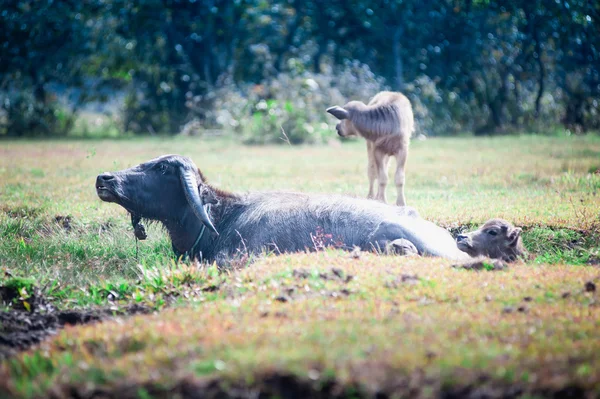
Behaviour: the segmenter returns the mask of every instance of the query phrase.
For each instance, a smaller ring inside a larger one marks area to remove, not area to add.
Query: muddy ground
[[[29,310],[25,308],[24,301],[18,300],[18,294],[12,289],[0,285],[0,302],[11,303],[10,309],[0,312],[0,361],[41,342],[45,338],[55,334],[66,325],[79,325],[108,319],[114,316],[144,313],[150,313],[150,309],[144,306],[132,305],[120,308],[103,308],[59,311],[38,292],[27,299],[27,306]]]
[[[386,375],[385,382],[375,387],[367,387],[350,382],[342,383],[333,379],[319,380],[277,372],[258,375],[251,381],[237,381],[189,376],[184,376],[169,386],[122,381],[117,385],[88,389],[86,384],[54,386],[48,394],[53,398],[139,398],[142,392],[154,398],[307,398],[375,398],[408,397],[471,398],[513,398],[526,396],[560,398],[582,398],[591,397],[584,387],[570,386],[555,390],[549,389],[539,389],[521,384],[502,383],[492,377],[480,374],[467,376],[466,381],[476,381],[469,385],[446,387],[442,381],[425,377],[423,370],[415,370],[412,375],[396,375],[388,370],[384,364],[373,364],[367,369],[354,371],[361,374]],[[66,325],[79,325],[106,320],[113,317],[152,312],[149,308],[135,305],[117,309],[102,308],[98,309],[58,311],[41,296],[29,298],[31,311],[21,308],[18,301],[14,302],[13,308],[0,313],[0,362],[37,344],[57,332]],[[323,274],[323,278],[336,278],[335,271],[331,274]],[[6,299],[7,293],[5,287],[0,287],[0,293]],[[299,278],[304,270],[295,271]],[[410,280],[413,276],[406,276],[406,281]]]
[[[66,325],[79,325],[108,319],[116,316],[151,312],[149,308],[133,305],[118,310],[110,309],[76,310],[50,312],[46,313],[30,312],[18,310],[11,310],[0,313],[0,361],[30,347],[55,334]]]
[[[362,398],[421,397],[456,398],[514,398],[526,396],[557,398],[592,398],[586,388],[573,385],[557,389],[541,389],[527,385],[503,383],[492,377],[482,374],[467,375],[464,381],[476,381],[470,384],[458,386],[446,386],[442,381],[426,377],[422,370],[416,370],[410,375],[396,375],[383,364],[374,363],[367,369],[354,371],[363,377],[367,374],[380,377],[386,375],[384,382],[374,386],[363,386],[350,381],[342,383],[334,379],[313,379],[274,371],[270,373],[258,375],[251,381],[238,381],[190,376],[183,376],[169,386],[122,381],[115,385],[91,389],[85,384],[53,386],[48,395],[52,398],[137,398],[146,396],[156,398]],[[31,311],[24,310],[18,301],[13,301],[13,308],[0,313],[0,362],[37,344],[57,332],[66,325],[79,325],[106,320],[113,317],[152,312],[149,308],[135,305],[117,309],[102,308],[97,309],[58,311],[40,295],[29,298]],[[337,278],[335,270],[331,273],[324,273],[322,278]],[[10,295],[4,287],[0,287],[0,294],[5,298]],[[293,271],[301,279],[305,270]],[[406,275],[401,279],[409,282],[414,277]]]
[[[134,383],[125,383],[114,387],[90,390],[82,385],[54,387],[50,398],[115,398],[130,399],[143,397],[162,398],[237,398],[241,399],[262,398],[373,398],[381,399],[392,398],[415,398],[432,397],[448,399],[520,398],[525,397],[550,398],[589,398],[593,397],[582,388],[577,386],[570,386],[557,390],[531,389],[521,384],[501,384],[485,375],[479,375],[473,385],[448,387],[435,380],[428,380],[417,370],[412,376],[391,376],[386,383],[374,388],[351,383],[342,384],[334,379],[317,381],[292,375],[277,372],[256,376],[252,382],[236,382],[213,378],[186,377],[167,387],[150,384],[142,385]]]

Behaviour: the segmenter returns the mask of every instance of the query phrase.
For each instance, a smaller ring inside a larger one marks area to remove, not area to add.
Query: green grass
[[[68,328],[39,347],[0,364],[0,387],[20,396],[43,395],[47,388],[89,390],[135,386],[140,398],[188,380],[199,384],[214,377],[227,384],[253,385],[267,374],[288,373],[317,386],[335,378],[350,393],[372,393],[398,379],[430,388],[432,395],[446,388],[477,383],[484,375],[488,384],[523,384],[527,393],[536,394],[573,385],[600,392],[600,346],[596,336],[600,323],[597,293],[584,290],[584,283],[599,279],[597,264],[600,256],[600,173],[600,137],[520,137],[435,139],[412,143],[407,172],[406,200],[426,218],[456,231],[471,228],[492,217],[504,217],[522,228],[530,259],[501,271],[455,270],[447,260],[425,258],[409,259],[361,254],[357,260],[340,251],[260,257],[251,266],[237,265],[225,271],[174,262],[165,232],[157,224],[148,226],[149,239],[136,244],[126,211],[98,200],[93,186],[97,173],[125,168],[166,153],[189,155],[216,187],[236,191],[284,189],[365,196],[367,189],[365,145],[359,141],[322,147],[242,146],[230,140],[158,139],[106,141],[0,141],[0,285],[25,290],[17,301],[26,301],[35,288],[59,308],[143,304],[162,312],[82,327]],[[388,185],[388,201],[395,201],[395,187]]]

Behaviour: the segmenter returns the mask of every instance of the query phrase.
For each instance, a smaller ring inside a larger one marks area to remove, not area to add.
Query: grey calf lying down
[[[223,265],[240,253],[256,254],[265,251],[280,253],[299,252],[325,246],[336,246],[351,251],[355,246],[366,251],[389,251],[442,257],[455,260],[467,260],[476,255],[490,255],[485,247],[489,242],[480,239],[482,235],[488,234],[488,230],[477,231],[461,238],[460,250],[450,234],[444,229],[419,217],[413,208],[391,206],[375,201],[336,195],[313,195],[290,192],[254,192],[243,194],[229,193],[210,186],[191,159],[176,155],[165,155],[128,169],[99,175],[96,181],[96,191],[101,200],[119,204],[131,213],[136,237],[145,239],[145,231],[140,223],[141,219],[160,221],[169,233],[175,254]],[[506,237],[506,231],[492,226],[498,238]],[[503,253],[495,249],[494,257],[503,258],[507,248],[514,248],[508,243]],[[511,230],[516,236],[515,246],[520,243],[519,230]]]

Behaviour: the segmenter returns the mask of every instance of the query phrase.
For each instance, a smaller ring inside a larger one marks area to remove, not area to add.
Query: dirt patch
[[[40,289],[30,286],[29,288],[25,287],[20,287],[16,285],[8,285],[0,286],[0,304],[7,304],[15,311],[25,311],[33,313],[45,313],[52,312],[55,310],[53,305],[42,295]],[[27,292],[28,288],[30,292]]]
[[[30,218],[28,219],[34,218],[40,215],[43,210],[39,208],[24,206],[11,207],[5,206],[1,206],[0,210],[8,216],[12,218],[20,219],[21,218]]]
[[[290,286],[285,286],[280,290],[279,294],[273,296],[274,301],[282,303],[286,303],[292,301],[306,300],[306,299],[317,296],[321,296],[330,299],[339,299],[347,297],[354,293],[351,289],[344,288],[329,290],[321,289],[323,290],[311,290],[307,291],[305,286],[297,285],[288,285]]]
[[[325,271],[312,273],[309,269],[301,268],[292,270],[292,275],[296,280],[296,282],[282,286],[277,293],[274,294],[272,298],[275,302],[284,303],[294,301],[305,300],[312,297],[321,296],[330,299],[338,299],[347,297],[355,292],[345,286],[354,279],[354,276],[345,272],[341,268],[332,267]],[[311,279],[322,280],[338,283],[334,289],[317,289],[309,287],[306,281]]]
[[[99,233],[109,232],[115,227],[114,223],[110,220],[107,221],[103,223],[101,223],[98,229]]]
[[[384,287],[391,289],[397,289],[403,284],[413,285],[418,283],[422,280],[415,274],[400,274],[402,275],[396,276],[391,280],[384,283]]]
[[[471,270],[475,270],[479,271],[483,270],[488,271],[499,271],[507,269],[507,265],[502,261],[498,259],[477,259],[459,264],[451,266],[457,269]]]
[[[72,216],[69,215],[65,216],[60,215],[56,215],[54,218],[54,222],[58,225],[62,227],[66,232],[70,232],[72,229]]]
[[[102,309],[57,311],[50,305],[41,306],[48,301],[39,300],[33,311],[14,309],[0,313],[0,360],[9,357],[38,343],[47,337],[55,334],[66,325],[79,325],[104,320],[116,316],[128,315],[151,312],[149,308],[137,305],[128,306],[120,309]]]
[[[587,281],[584,286],[585,292],[595,292],[596,290],[596,285],[594,282],[590,281]]]
[[[333,378],[322,379],[318,370],[311,370],[305,378],[285,373],[274,372],[257,376],[252,379],[252,383],[232,381],[214,378],[185,377],[168,387],[158,384],[145,384],[127,383],[112,387],[97,388],[92,390],[86,389],[85,385],[54,387],[51,398],[90,398],[94,397],[111,398],[139,398],[142,391],[147,397],[160,398],[178,397],[183,398],[313,398],[379,398],[404,397],[471,398],[513,398],[531,396],[566,398],[593,397],[593,392],[581,386],[573,385],[552,389],[521,384],[497,381],[486,375],[475,376],[474,383],[448,386],[436,380],[425,377],[421,371],[409,376],[397,376],[382,384],[378,384],[370,389],[354,382],[342,383]]]
[[[333,267],[328,270],[324,272],[320,272],[318,275],[318,278],[324,280],[339,281],[343,283],[348,283],[353,280],[354,276],[350,274],[346,274],[342,269]],[[307,279],[312,276],[311,272],[307,269],[301,268],[292,270],[292,276],[298,279]]]

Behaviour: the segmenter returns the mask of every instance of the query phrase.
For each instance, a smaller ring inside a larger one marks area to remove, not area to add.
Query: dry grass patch
[[[42,389],[51,385],[74,386],[79,381],[88,381],[84,389],[112,390],[124,383],[168,389],[189,378],[217,378],[235,384],[246,381],[250,386],[257,376],[276,373],[323,381],[333,379],[344,386],[358,387],[363,393],[394,392],[393,380],[409,380],[419,373],[432,393],[467,387],[482,381],[483,385],[496,386],[520,385],[527,392],[553,392],[572,386],[597,394],[600,386],[600,341],[594,338],[600,325],[600,310],[597,293],[584,286],[586,282],[600,283],[600,269],[589,267],[515,265],[501,272],[456,270],[446,261],[426,258],[406,259],[362,254],[357,259],[336,250],[318,253],[268,257],[243,270],[232,272],[218,289],[216,297],[199,298],[197,305],[167,310],[157,315],[144,315],[85,327],[69,328],[35,350],[3,365],[0,374],[5,388],[20,391],[25,380]],[[32,356],[46,358],[52,365],[49,372],[31,373],[26,364]]]

